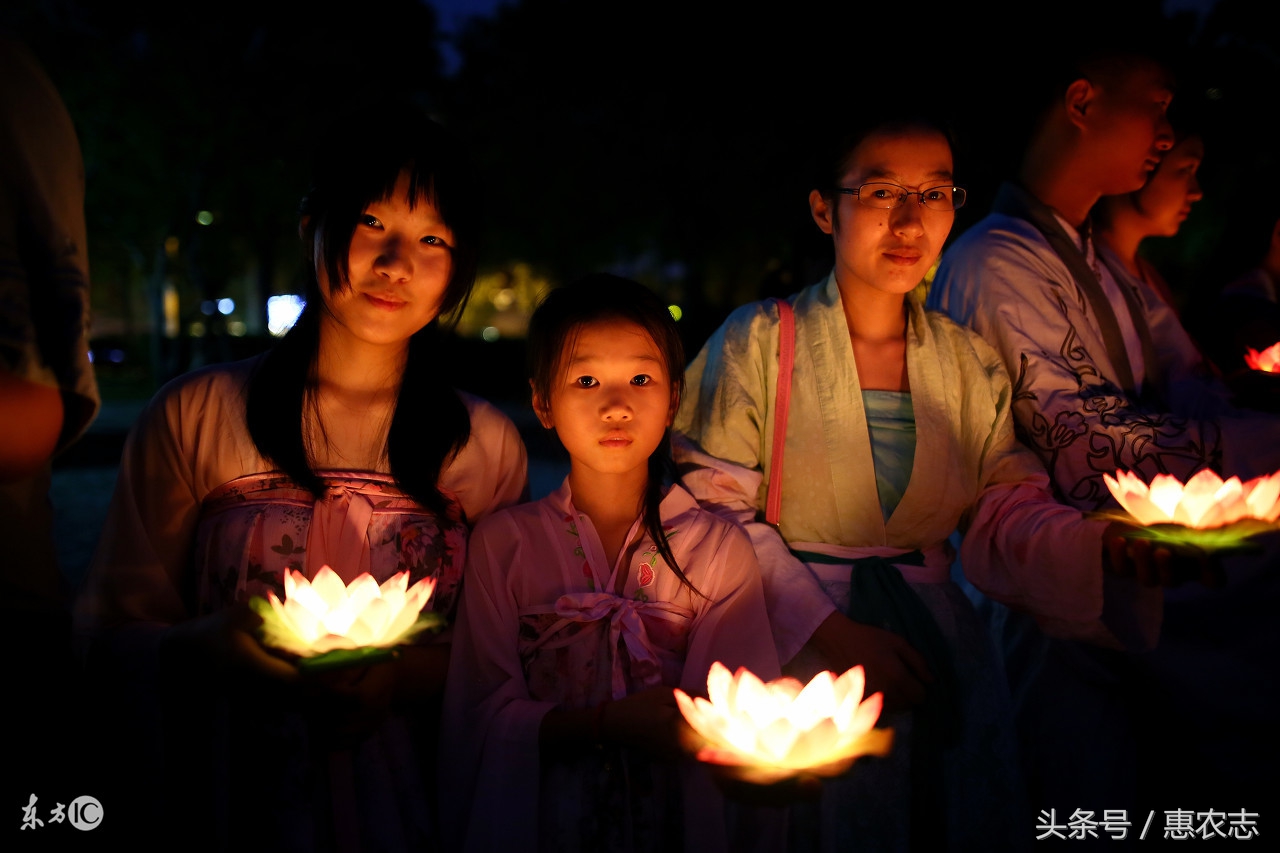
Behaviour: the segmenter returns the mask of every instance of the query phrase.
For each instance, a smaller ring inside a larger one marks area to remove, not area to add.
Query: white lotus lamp
[[[1224,480],[1215,471],[1204,469],[1194,475],[1184,484],[1173,475],[1159,474],[1148,484],[1132,472],[1118,470],[1114,477],[1104,473],[1104,481],[1115,498],[1132,517],[1151,532],[1148,538],[1165,539],[1215,548],[1233,547],[1254,534],[1274,527],[1280,516],[1280,472],[1242,482],[1236,475]]]
[[[765,683],[744,667],[732,673],[718,661],[708,671],[708,698],[690,697],[678,688],[674,691],[680,710],[692,728],[708,743],[696,753],[700,761],[750,770],[750,780],[764,784],[804,773],[835,775],[842,772],[860,755],[886,755],[892,744],[892,730],[874,728],[884,701],[880,692],[863,699],[865,680],[862,666],[856,666],[838,677],[828,671],[819,672],[806,686],[788,676]]]
[[[266,601],[256,597],[251,603],[263,620],[261,631],[264,643],[300,657],[300,666],[313,669],[375,659],[389,654],[395,646],[409,641],[422,630],[441,625],[442,619],[436,613],[421,613],[434,590],[435,578],[425,578],[409,587],[407,571],[399,572],[380,585],[366,572],[345,585],[339,575],[326,565],[309,581],[300,571],[286,570],[284,578],[285,596],[283,601],[270,591]]]
[[[1254,370],[1272,373],[1280,373],[1280,343],[1276,343],[1260,352],[1252,348],[1247,348],[1244,357],[1247,366]]]

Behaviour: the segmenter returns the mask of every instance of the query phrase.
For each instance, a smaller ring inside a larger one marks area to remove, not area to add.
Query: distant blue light
[[[293,326],[305,305],[305,300],[295,294],[287,294],[268,297],[267,302],[267,323],[269,332],[275,336],[282,336]]]

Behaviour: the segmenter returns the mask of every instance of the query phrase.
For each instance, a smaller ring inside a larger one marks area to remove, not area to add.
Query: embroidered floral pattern
[[[1046,381],[1031,378],[1031,360],[1026,352],[1020,356],[1018,374],[1013,379],[1012,397],[1015,408],[1017,437],[1039,455],[1051,478],[1056,495],[1075,506],[1097,510],[1114,502],[1103,481],[1103,475],[1122,469],[1162,472],[1221,466],[1220,431],[1210,422],[1203,422],[1198,439],[1189,429],[1189,420],[1165,411],[1146,411],[1135,405],[1133,399],[1098,368],[1074,324],[1075,312],[1089,313],[1082,302],[1073,313],[1066,300],[1056,297],[1056,303],[1066,325],[1056,358],[1047,361],[1074,382],[1074,395],[1061,395],[1072,402],[1066,406],[1055,400],[1041,400]]]
[[[562,519],[567,525],[566,531],[574,538],[576,544],[572,553],[578,557],[583,558],[582,573],[585,578],[590,591],[596,591],[595,579],[588,562],[585,558],[585,552],[581,543],[580,534],[574,517],[567,513]]]
[[[645,590],[653,584],[656,576],[657,562],[661,555],[655,543],[651,543],[640,555],[640,561],[636,568],[638,587],[632,598],[639,601],[649,601],[650,597]],[[663,530],[668,540],[679,532],[678,528],[664,526]]]
[[[196,563],[205,567],[196,590],[198,612],[207,613],[270,591],[283,596],[283,579],[286,569],[299,570],[309,577],[325,562],[334,562],[329,554],[308,554],[308,543],[319,503],[312,495],[276,473],[234,479],[213,492],[204,503],[197,532]],[[401,571],[409,571],[410,583],[433,576],[438,582],[429,607],[452,618],[466,554],[467,529],[455,500],[447,516],[437,516],[397,490],[389,477],[359,473],[333,472],[324,477],[330,489],[321,511],[330,512],[329,523],[347,535],[364,530],[369,571],[379,583]]]

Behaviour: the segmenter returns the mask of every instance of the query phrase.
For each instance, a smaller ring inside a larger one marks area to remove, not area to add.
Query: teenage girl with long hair
[[[442,691],[448,634],[409,647],[391,661],[315,679],[258,642],[248,599],[273,591],[283,598],[283,573],[295,569],[310,577],[326,564],[347,581],[369,571],[379,583],[401,571],[438,580],[430,606],[451,618],[470,526],[526,494],[526,451],[512,423],[491,404],[452,388],[439,350],[442,320],[465,302],[474,281],[480,196],[456,143],[443,127],[399,103],[390,133],[353,122],[325,137],[302,209],[300,230],[306,261],[306,308],[278,345],[259,357],[195,370],[166,384],[151,401],[128,438],[105,528],[78,611],[92,673],[124,700],[112,736],[128,746],[141,788],[121,803],[138,809],[137,830],[165,837],[166,817],[209,829],[191,842],[198,847],[271,849],[424,849],[435,833],[427,809],[432,772],[416,763],[436,739],[412,725]]]

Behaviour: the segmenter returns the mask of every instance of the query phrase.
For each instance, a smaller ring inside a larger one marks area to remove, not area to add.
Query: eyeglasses
[[[910,191],[899,185],[887,182],[869,182],[854,188],[836,187],[835,192],[854,196],[863,205],[879,209],[891,209],[901,206],[910,196],[917,196],[920,204],[929,209],[940,211],[953,211],[962,207],[966,199],[966,189],[956,186],[943,186],[933,187],[918,191]]]

